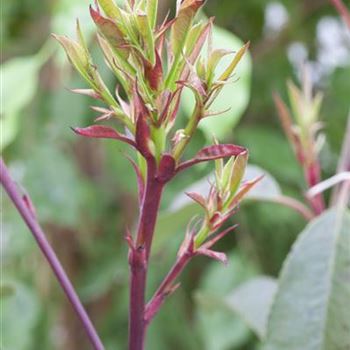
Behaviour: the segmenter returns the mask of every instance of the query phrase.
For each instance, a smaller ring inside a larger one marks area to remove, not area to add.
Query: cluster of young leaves
[[[124,7],[116,5],[112,0],[98,0],[94,7],[90,6],[90,14],[98,29],[97,39],[107,64],[119,82],[114,94],[109,90],[99,74],[87,47],[78,21],[77,24],[77,41],[62,36],[54,35],[65,50],[70,61],[89,86],[89,89],[75,89],[74,92],[89,96],[105,103],[107,108],[93,107],[100,115],[95,121],[117,120],[124,129],[102,125],[95,125],[85,128],[73,128],[76,133],[86,137],[115,139],[128,144],[138,152],[138,163],[132,162],[138,176],[139,198],[142,201],[146,179],[146,163],[150,160],[154,160],[158,168],[158,180],[165,183],[179,172],[198,163],[217,159],[217,179],[207,199],[198,194],[190,194],[191,198],[204,207],[206,213],[201,226],[196,234],[191,231],[192,250],[200,247],[210,235],[216,232],[231,215],[244,195],[254,186],[258,179],[245,184],[239,189],[248,159],[248,152],[244,147],[227,144],[222,145],[218,144],[203,148],[194,158],[186,161],[181,160],[185,150],[201,121],[206,117],[220,113],[211,110],[211,106],[226,84],[230,83],[236,67],[248,49],[248,44],[243,46],[233,57],[223,71],[217,74],[217,67],[224,57],[235,53],[224,49],[213,49],[213,19],[195,22],[196,15],[205,2],[197,0],[185,0],[177,2],[175,18],[171,19],[166,18],[162,24],[157,25],[157,17],[158,1],[127,1]],[[195,100],[187,125],[183,128],[174,129],[182,94],[186,87],[194,94]],[[225,167],[222,158],[231,157]],[[219,235],[211,242],[210,247],[221,236]],[[203,48],[206,44],[209,48],[203,54]]]
[[[72,91],[103,101],[107,107],[92,107],[98,112],[102,112],[97,121],[116,119],[125,131],[120,131],[115,128],[95,125],[88,128],[74,128],[75,132],[84,136],[100,138],[112,138],[130,144],[145,158],[154,157],[159,165],[163,156],[167,153],[167,162],[174,167],[180,161],[185,149],[201,120],[213,113],[210,108],[215,98],[232,76],[237,65],[247,49],[247,44],[235,54],[228,67],[219,77],[215,77],[215,70],[221,59],[232,52],[224,50],[211,50],[212,19],[194,24],[195,16],[205,1],[178,1],[175,18],[171,20],[166,19],[161,25],[157,25],[158,1],[128,1],[123,8],[110,0],[101,0],[96,2],[96,8],[90,7],[91,16],[98,29],[98,41],[108,65],[118,80],[118,87],[113,95],[100,76],[86,45],[79,23],[77,23],[77,42],[64,36],[55,35],[56,39],[62,44],[71,62],[90,87],[89,89],[76,89]],[[191,89],[196,99],[188,124],[182,129],[173,130],[179,109],[181,95],[185,87]],[[234,155],[236,151],[228,147],[214,146],[198,154],[191,163],[179,165],[178,171],[195,163],[225,156]],[[202,57],[202,48],[205,43],[209,44],[208,57]],[[144,176],[142,162],[139,157],[140,173]]]

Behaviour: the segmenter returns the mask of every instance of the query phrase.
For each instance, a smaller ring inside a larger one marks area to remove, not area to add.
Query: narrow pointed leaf
[[[200,248],[195,251],[198,253],[198,254],[207,256],[208,257],[218,261],[224,264],[225,265],[227,265],[228,260],[226,254],[221,252],[217,252],[212,250],[203,248]]]
[[[113,0],[98,0],[98,3],[101,7],[106,15],[107,16],[111,18],[116,20],[120,19],[121,15],[121,12],[119,8],[114,2]]]
[[[248,159],[248,152],[247,152],[237,156],[234,162],[232,170],[232,174],[230,180],[229,188],[231,193],[236,193],[239,187],[245,173],[246,168]]]
[[[180,5],[176,19],[172,27],[171,34],[171,42],[174,56],[178,55],[182,50],[186,41],[192,22],[196,14],[200,7],[204,4],[204,0],[184,0]]]
[[[156,54],[155,58],[156,60],[154,65],[153,66],[148,62],[146,62],[145,67],[145,76],[152,90],[157,91],[159,88],[163,80],[163,72],[162,61],[157,51]]]
[[[219,145],[214,145],[204,148],[199,152],[197,154],[194,158],[179,165],[178,170],[179,171],[201,162],[219,159],[228,157],[237,156],[242,153],[246,151],[246,148],[237,145],[229,144],[217,144]]]
[[[142,37],[146,47],[145,49],[147,58],[151,65],[154,66],[156,60],[155,49],[155,45],[152,28],[151,28],[148,17],[145,13],[142,13],[137,16],[137,23],[139,31]]]
[[[237,52],[229,66],[227,68],[220,77],[219,80],[220,81],[225,81],[230,78],[238,64],[241,60],[244,55],[247,51],[249,47],[249,42],[246,44]]]
[[[186,195],[191,198],[191,199],[197,203],[203,208],[206,210],[206,201],[205,197],[198,193],[192,192],[186,192]]]
[[[92,18],[103,36],[111,46],[113,50],[118,56],[122,56],[123,58],[127,58],[128,54],[128,50],[125,48],[126,44],[123,34],[115,23],[111,20],[102,16],[90,6],[90,13]]]
[[[120,141],[125,142],[133,146],[133,147],[137,147],[134,141],[127,137],[121,134],[114,129],[110,127],[98,125],[94,125],[89,127],[83,128],[72,128],[73,131],[77,134],[85,137],[94,138],[115,139]]]
[[[83,47],[73,40],[67,37],[53,34],[53,37],[61,44],[65,51],[69,60],[75,68],[85,80],[91,84],[92,80],[89,74],[90,66],[89,59]]]
[[[150,25],[150,26],[153,30],[156,26],[157,22],[158,0],[148,0],[147,3],[147,14]]]

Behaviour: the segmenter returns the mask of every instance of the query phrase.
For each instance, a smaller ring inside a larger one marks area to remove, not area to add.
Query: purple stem
[[[140,216],[136,241],[135,246],[130,248],[129,258],[130,270],[130,289],[129,328],[129,350],[141,350],[144,348],[145,332],[145,297],[146,283],[148,263],[154,231],[164,184],[157,179],[157,166],[154,158],[147,161],[147,181],[140,212]]]
[[[33,235],[40,249],[46,258],[54,273],[59,283],[64,291],[74,310],[84,327],[92,345],[95,350],[104,350],[104,347],[95,329],[74,288],[45,235],[39,224],[30,209],[28,208],[19,192],[15,183],[12,179],[6,166],[2,159],[0,159],[0,181],[2,185],[25,222]]]

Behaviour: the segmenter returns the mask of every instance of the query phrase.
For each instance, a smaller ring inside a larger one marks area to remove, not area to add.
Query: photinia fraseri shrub
[[[65,36],[54,35],[66,52],[70,62],[88,86],[71,91],[85,95],[99,102],[99,107],[92,107],[99,115],[92,126],[72,128],[75,133],[88,138],[111,139],[128,144],[133,154],[130,159],[136,173],[139,197],[139,220],[136,232],[128,232],[125,237],[129,247],[130,284],[129,333],[129,350],[143,349],[147,327],[166,299],[180,285],[175,282],[182,271],[191,259],[199,254],[227,263],[225,254],[212,249],[215,243],[235,228],[224,229],[223,226],[234,213],[244,197],[261,177],[248,181],[242,181],[248,159],[248,149],[237,145],[215,143],[200,150],[189,160],[184,159],[185,151],[202,120],[221,113],[211,108],[226,84],[231,83],[237,66],[248,48],[248,43],[237,52],[213,48],[212,37],[213,19],[196,22],[196,15],[204,4],[204,0],[178,0],[176,4],[176,16],[172,19],[166,18],[159,26],[157,20],[158,0],[125,1],[124,6],[118,6],[111,0],[98,0],[90,9],[90,15],[98,30],[97,39],[107,64],[119,83],[113,92],[104,83],[89,51],[78,21],[76,41]],[[146,302],[145,293],[149,261],[157,217],[164,187],[179,173],[197,164],[214,160],[216,165],[215,178],[207,197],[197,193],[188,193],[189,197],[202,207],[203,215],[190,222],[182,244],[179,248],[176,261],[151,299]],[[20,196],[5,166],[1,161],[1,181],[32,232],[82,322],[95,349],[104,349],[103,345],[61,265],[37,222],[34,208],[28,196]],[[196,98],[187,124],[179,128],[176,123],[182,94],[188,88]],[[217,75],[216,69],[221,60],[229,54],[233,57],[224,71]],[[204,55],[202,49],[205,44],[208,48]]]

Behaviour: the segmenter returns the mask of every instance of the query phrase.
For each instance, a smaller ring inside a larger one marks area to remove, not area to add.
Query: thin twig
[[[71,304],[76,314],[82,323],[85,330],[92,345],[95,350],[104,350],[104,347],[91,321],[78,296],[63,267],[62,266],[39,224],[33,212],[19,192],[15,183],[12,179],[6,166],[2,159],[0,159],[0,182],[9,196],[11,200],[24,220],[36,241],[40,249],[46,258],[56,277],[59,283]]]

